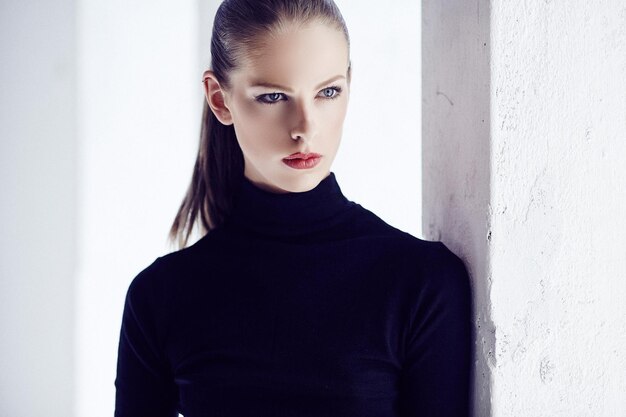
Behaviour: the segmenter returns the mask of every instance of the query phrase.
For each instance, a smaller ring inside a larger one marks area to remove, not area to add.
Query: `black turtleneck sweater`
[[[190,247],[159,257],[135,277],[128,288],[121,327],[116,378],[116,417],[173,417],[180,413],[187,417],[419,417],[469,416],[469,390],[471,343],[470,284],[464,263],[441,242],[424,241],[389,225],[368,210],[344,197],[332,172],[312,190],[299,193],[276,194],[260,189],[244,177],[238,190],[234,208],[227,220]]]

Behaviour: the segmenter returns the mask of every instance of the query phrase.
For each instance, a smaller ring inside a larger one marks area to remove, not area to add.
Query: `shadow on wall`
[[[473,412],[478,417],[491,416],[491,370],[495,365],[495,328],[490,315],[490,268],[489,263],[490,227],[488,214],[490,199],[490,166],[485,156],[490,152],[490,29],[490,6],[487,0],[444,2],[422,0],[422,128],[423,228],[426,239],[441,241],[464,260],[472,280],[474,333],[475,338],[473,380]]]

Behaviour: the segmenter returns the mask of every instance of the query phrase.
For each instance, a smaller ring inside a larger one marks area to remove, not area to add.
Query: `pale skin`
[[[350,81],[348,44],[342,31],[319,22],[312,22],[305,25],[289,24],[282,30],[263,37],[259,47],[255,48],[253,56],[249,54],[239,68],[229,74],[231,90],[221,86],[211,69],[203,73],[204,92],[210,108],[221,123],[233,126],[244,157],[244,175],[258,187],[274,193],[301,192],[311,190],[329,175],[332,163],[338,151],[349,99]],[[320,163],[309,169],[295,169],[286,165],[282,159],[296,152],[308,153],[313,152],[322,155]]]

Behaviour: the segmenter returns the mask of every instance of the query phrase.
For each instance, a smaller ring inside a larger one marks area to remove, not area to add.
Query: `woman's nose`
[[[299,102],[295,104],[293,120],[294,124],[291,130],[291,138],[295,140],[304,140],[309,141],[313,139],[317,132],[317,124],[315,118],[313,106],[311,104]]]

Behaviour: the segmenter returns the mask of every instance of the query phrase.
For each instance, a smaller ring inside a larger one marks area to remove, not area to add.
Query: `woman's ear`
[[[208,70],[203,73],[203,85],[206,99],[209,106],[216,117],[223,125],[230,125],[233,123],[232,119],[232,115],[226,103],[226,93],[219,83],[213,71]]]

